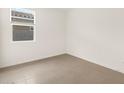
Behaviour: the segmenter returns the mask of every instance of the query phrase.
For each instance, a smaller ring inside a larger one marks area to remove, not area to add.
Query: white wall
[[[68,43],[67,41],[68,46],[67,50],[69,54],[79,57],[104,66],[110,68],[124,73],[124,9],[71,9],[73,10],[69,12],[68,17],[68,36],[67,34]]]
[[[1,26],[2,28],[1,19],[1,14],[0,17],[0,59],[2,59],[2,48],[1,44],[2,40],[2,32],[1,29],[2,31]],[[1,13],[1,8],[0,11]]]
[[[66,16],[64,12],[56,9],[35,9],[36,11],[36,41],[34,42],[12,42],[12,34],[10,22],[10,13],[9,9],[0,9],[2,10],[0,13],[2,17],[1,18],[0,22],[2,26],[2,43],[1,41],[2,56],[1,54],[2,59],[0,59],[0,67],[3,67],[18,64],[25,62],[26,62],[30,61],[44,58],[61,54],[65,53],[65,24]]]

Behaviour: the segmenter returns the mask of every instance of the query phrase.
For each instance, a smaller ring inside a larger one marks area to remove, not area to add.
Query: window
[[[12,38],[13,36],[13,41],[25,41],[34,40],[34,32],[35,20],[34,11],[30,9],[25,9],[21,8],[17,9],[18,8],[15,8],[11,9],[11,22],[13,34],[12,32],[13,35]]]

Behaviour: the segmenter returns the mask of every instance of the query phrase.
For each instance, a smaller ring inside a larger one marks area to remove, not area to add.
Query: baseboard
[[[103,64],[98,64],[98,62],[94,62],[85,58],[85,57],[82,58],[81,56],[71,53],[66,53],[69,55],[79,58],[83,60],[85,60],[94,64],[99,65],[104,67],[118,72],[124,74],[124,72],[117,69],[112,68],[108,66],[106,66]]]
[[[99,65],[112,70],[119,72],[123,74],[124,74],[124,72],[122,71],[120,71],[116,69],[114,69],[110,67],[106,66],[102,64],[98,64],[98,62],[94,62],[90,60],[87,60],[84,56],[83,58],[80,56],[75,54],[69,53],[61,53],[59,54],[48,56],[41,58],[36,59],[28,61],[18,64],[8,66],[2,67],[0,69],[9,68],[23,65],[33,63],[31,62],[43,60],[45,59],[54,57],[67,54],[68,55],[69,55],[79,58],[83,60],[85,60],[92,63]]]
[[[36,61],[44,60],[45,59],[54,57],[66,54],[65,52],[61,53],[60,53],[52,55],[46,56],[39,58],[37,58],[25,61],[20,63],[8,65],[5,65],[1,67],[0,68],[1,69],[12,67],[19,65],[28,64],[29,64]]]

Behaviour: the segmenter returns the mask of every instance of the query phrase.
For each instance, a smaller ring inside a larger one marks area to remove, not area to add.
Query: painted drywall
[[[0,12],[1,16],[1,20],[0,22],[2,26],[2,40],[1,44],[2,50],[2,57],[0,60],[0,67],[4,67],[18,64],[35,60],[40,59],[57,55],[65,53],[65,24],[66,16],[64,12],[56,9],[34,9],[36,12],[36,39],[37,40],[33,41],[13,42],[12,39],[12,32],[10,22],[10,9],[4,8],[3,10],[2,8]]]
[[[82,58],[95,63],[124,73],[124,9],[72,9],[68,14],[68,26],[67,43],[68,45],[67,52],[72,55]]]
[[[1,14],[0,16],[0,59],[2,59],[2,45],[1,47],[2,41],[2,31],[1,30],[2,30],[1,26],[2,28],[1,21]],[[1,8],[0,11],[1,13]]]

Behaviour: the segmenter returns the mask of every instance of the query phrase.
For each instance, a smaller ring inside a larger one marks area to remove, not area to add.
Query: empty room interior
[[[124,84],[124,8],[0,8],[0,84]]]

